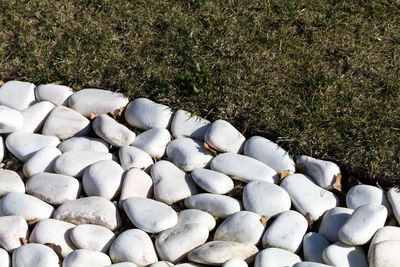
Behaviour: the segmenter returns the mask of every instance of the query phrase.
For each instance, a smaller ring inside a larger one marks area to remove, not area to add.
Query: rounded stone
[[[196,223],[201,224],[207,227],[209,231],[210,231],[215,228],[216,222],[213,216],[207,212],[196,209],[186,209],[181,211],[180,211],[178,215],[178,225],[182,225]]]
[[[34,266],[47,267],[52,267],[59,266],[59,259],[56,253],[49,247],[41,244],[32,243],[28,244],[22,246],[15,250],[12,256],[12,267],[30,267]]]
[[[331,209],[326,212],[323,217],[321,223],[319,227],[318,233],[325,237],[328,241],[332,242],[336,242],[339,241],[338,231],[345,223],[354,211],[351,209],[341,207],[337,207],[332,209]]]
[[[167,267],[174,266],[174,264],[167,261],[159,261],[154,263],[150,265],[148,266],[150,267]]]
[[[243,150],[245,138],[237,129],[228,122],[220,119],[215,121],[208,126],[206,131],[204,135],[204,141],[212,148],[218,151],[223,152],[241,153]]]
[[[53,172],[53,167],[54,163],[58,157],[62,154],[60,150],[53,146],[46,146],[48,147],[44,147],[38,151],[30,158],[26,161],[23,167],[23,172],[26,177],[30,177],[36,174],[43,172]]]
[[[84,137],[73,137],[68,139],[61,142],[58,147],[60,151],[64,153],[70,151],[90,151],[105,152],[109,152],[109,148],[108,150],[109,145],[103,140],[98,138]]]
[[[52,84],[40,84],[35,88],[35,92],[36,98],[40,101],[49,101],[58,106],[62,105],[66,106],[68,101],[69,96],[73,94],[73,89],[67,86]]]
[[[107,115],[101,114],[94,119],[92,126],[95,133],[104,140],[116,147],[127,146],[132,144],[135,140],[136,134],[128,128]]]
[[[128,170],[132,168],[136,168],[145,170],[146,169],[154,163],[153,160],[149,154],[142,150],[138,148],[130,146],[124,146],[119,149],[119,157],[121,165],[122,166],[124,170]]]
[[[11,267],[11,261],[10,256],[7,251],[1,248],[0,249],[0,266],[9,267]]]
[[[75,250],[69,254],[68,255],[64,260],[62,264],[62,267],[83,267],[87,266],[94,267],[103,267],[106,265],[110,265],[111,261],[108,255],[98,251],[89,250],[81,249],[77,249],[79,250]]]
[[[360,267],[368,267],[368,263],[366,257],[362,248],[358,246],[351,246],[343,243],[339,241],[327,247],[323,252],[323,256],[324,262],[333,266],[347,267],[351,267],[355,266]]]
[[[323,252],[330,244],[323,236],[315,232],[309,232],[304,236],[303,241],[303,251],[304,259],[307,261],[320,263],[324,263],[322,256]]]
[[[9,107],[3,106],[0,105],[0,134],[5,134],[17,131],[22,129],[24,124],[24,120],[21,112],[18,111]]]
[[[117,263],[105,266],[103,267],[137,267],[137,265],[131,262],[120,262],[122,263]]]
[[[0,88],[0,105],[4,105],[17,110],[22,110],[28,107],[31,103],[35,101],[35,97],[34,92],[35,85],[33,83],[18,81],[9,81],[3,84]]]
[[[24,183],[18,173],[12,170],[0,169],[0,197],[1,197],[5,195],[10,192],[14,192],[25,193],[25,187]]]
[[[236,258],[233,258],[228,260],[222,264],[222,267],[247,267],[248,265],[244,260]]]
[[[268,248],[259,252],[255,260],[254,267],[271,267],[292,266],[300,261],[301,263],[301,258],[297,255],[296,254],[286,250],[278,248]]]
[[[327,265],[322,263],[310,262],[301,262],[294,264],[293,267],[331,267],[331,265]]]
[[[400,223],[400,193],[397,188],[392,188],[388,190],[387,197],[390,203],[394,214],[396,218],[398,223]]]
[[[171,140],[170,134],[168,130],[164,128],[152,128],[138,135],[135,140],[133,146],[138,148],[144,151],[149,154],[153,158],[159,159],[164,156],[167,145]]]
[[[28,238],[28,224],[22,216],[0,216],[0,246],[9,252],[13,252],[17,248],[21,246],[21,242],[20,239],[24,239]]]
[[[234,183],[230,177],[222,173],[207,169],[200,168],[192,171],[191,176],[195,183],[204,190],[210,193],[219,194],[225,194],[234,188]]]
[[[54,108],[54,104],[51,103],[47,101],[43,101],[35,104],[21,111],[22,117],[23,115],[24,124],[22,130],[22,131],[27,132],[33,133],[39,131],[43,125],[48,115]]]
[[[346,203],[347,207],[355,210],[359,207],[366,204],[380,204],[386,207],[389,213],[391,212],[391,208],[389,203],[385,195],[385,192],[377,187],[369,185],[356,185],[351,188],[348,192],[346,196]]]
[[[0,135],[0,161],[1,163],[5,155],[5,149],[3,137]]]
[[[153,181],[151,177],[145,172],[139,169],[133,168],[126,172],[123,180],[120,198],[120,204],[126,199],[130,197],[134,197],[151,198],[153,194]]]
[[[388,241],[383,241],[376,244],[373,249],[369,258],[369,266],[372,267],[381,267],[396,266],[400,266],[400,257],[399,253],[400,249],[400,240],[392,240]]]
[[[188,137],[202,141],[204,139],[204,135],[207,128],[210,123],[209,121],[197,116],[195,116],[188,112],[183,110],[177,110],[174,115],[171,126],[171,130],[172,134],[175,138]]]
[[[377,244],[384,241],[400,241],[400,227],[392,226],[387,226],[380,228],[375,234],[371,242],[370,243],[368,253],[368,259],[371,263],[371,259],[375,256],[373,255],[372,255]]]
[[[72,242],[77,248],[82,249],[92,250],[99,251],[104,253],[108,253],[108,251],[115,238],[114,233],[109,229],[99,225],[89,224],[80,224],[71,230],[70,234],[70,238]]]

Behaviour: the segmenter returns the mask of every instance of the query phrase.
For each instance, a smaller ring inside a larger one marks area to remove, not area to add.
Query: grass
[[[329,156],[341,160],[351,168],[360,168],[369,176],[379,175],[400,184],[400,89],[399,65],[400,61],[400,5],[399,1],[295,1],[291,0],[237,1],[144,1],[108,0],[64,1],[40,0],[30,1],[0,0],[0,79],[15,78],[36,83],[58,83],[68,85],[77,90],[90,86],[103,87],[122,92],[133,98],[144,96],[173,107],[187,110],[212,120],[219,118],[228,120],[249,137],[256,134],[273,139],[287,148],[294,157],[305,154],[321,158]]]

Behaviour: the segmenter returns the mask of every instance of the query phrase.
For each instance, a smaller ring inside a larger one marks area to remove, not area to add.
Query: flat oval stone
[[[392,240],[388,241],[384,241],[380,242],[375,245],[371,254],[369,258],[369,266],[372,267],[381,267],[396,266],[400,266],[400,256],[398,252],[399,252],[400,248],[400,240]]]
[[[218,151],[223,152],[241,153],[243,150],[245,138],[237,129],[228,122],[220,119],[215,121],[208,126],[206,131],[204,135],[204,141],[211,147]]]
[[[175,138],[188,137],[202,141],[204,139],[204,135],[207,128],[210,123],[209,121],[197,116],[195,116],[188,112],[183,110],[177,110],[174,115],[171,126],[171,130],[172,134]]]
[[[250,243],[256,245],[260,240],[264,231],[264,226],[261,222],[261,216],[253,212],[247,211],[240,211],[227,217],[217,229],[214,235],[214,240],[231,241],[246,243]]]
[[[180,263],[182,264],[177,264],[172,266],[181,267],[203,267],[208,265],[204,265],[192,263]]]
[[[21,242],[20,239],[26,239],[28,236],[28,224],[22,216],[2,216],[0,219],[0,246],[9,252],[13,252],[17,248],[21,246]]]
[[[158,233],[163,231],[176,225],[178,220],[178,217],[176,213],[172,208],[165,204],[161,202],[151,199],[136,197],[131,197],[124,200],[123,205],[125,211],[129,218],[135,226],[142,230],[146,232],[153,233]]]
[[[234,188],[234,183],[230,177],[222,173],[207,169],[199,168],[191,171],[191,176],[195,183],[200,187],[206,191],[210,193],[219,194],[225,194]]]
[[[11,261],[10,256],[7,251],[1,248],[0,249],[0,266],[9,267],[11,267]]]
[[[117,263],[105,266],[103,267],[137,267],[137,265],[131,262],[120,262],[122,263]],[[152,266],[151,264],[150,266]]]
[[[77,248],[81,249],[85,249],[99,251],[107,254],[110,247],[115,238],[114,233],[110,230],[104,227],[99,225],[89,224],[80,224],[71,230],[70,234],[70,238],[72,242]]]
[[[247,267],[248,265],[244,260],[236,258],[234,258],[227,260],[223,265],[222,263],[222,267]]]
[[[257,247],[251,244],[229,241],[212,241],[208,242],[196,249],[191,251],[188,255],[188,259],[194,262],[209,265],[221,265],[228,260],[232,258],[236,258],[244,260],[248,263],[253,261],[255,256],[258,251]]]
[[[61,142],[58,147],[60,151],[64,153],[70,151],[90,151],[105,152],[109,152],[108,145],[104,140],[98,138],[82,137],[73,137],[68,139]]]
[[[175,263],[179,262],[185,258],[190,251],[204,244],[207,240],[209,233],[208,229],[205,225],[199,224],[182,224],[166,230],[160,233],[157,237],[155,244],[158,254],[161,259]]]
[[[124,171],[120,165],[114,161],[110,160],[102,160],[104,161],[99,161],[87,167],[83,175],[82,182],[83,188],[85,192],[88,196],[99,196],[111,200],[120,192],[123,176]]]
[[[358,246],[351,246],[343,243],[339,241],[329,246],[324,250],[323,254],[323,258],[326,263],[332,265],[332,266],[349,267],[355,266],[360,267],[368,267],[368,263],[366,257],[362,248]]]
[[[222,153],[215,157],[211,162],[210,168],[214,170],[225,174],[230,176],[234,179],[242,181],[247,183],[256,180],[260,180],[272,183],[276,183],[280,180],[277,172],[263,163],[250,157],[238,154],[232,153]]]
[[[0,169],[0,197],[4,196],[5,195],[10,192],[14,192],[25,193],[25,186],[21,178],[17,172],[10,170]]]
[[[358,207],[346,222],[339,230],[338,235],[341,242],[351,245],[362,245],[368,243],[378,229],[384,226],[387,216],[387,209],[383,205],[377,204],[368,204]]]
[[[18,110],[22,110],[28,107],[31,103],[35,101],[35,97],[34,92],[35,85],[31,83],[19,81],[9,81],[5,83],[0,87],[0,105],[4,105],[12,108]]]
[[[391,204],[393,212],[396,218],[398,223],[400,223],[400,193],[396,188],[392,188],[388,190],[387,197],[389,201]]]
[[[46,135],[55,136],[62,140],[75,136],[83,136],[88,134],[91,130],[90,121],[75,110],[68,108],[64,106],[56,106],[50,114],[44,124],[42,131],[42,133]]]
[[[315,232],[309,232],[304,236],[303,241],[303,251],[304,259],[307,261],[320,263],[324,263],[322,256],[323,252],[330,244],[323,236]]]
[[[196,223],[201,224],[207,227],[210,232],[215,227],[216,223],[214,217],[210,214],[206,212],[196,209],[186,209],[181,211],[180,211],[178,215],[178,225],[182,225]]]
[[[132,144],[135,140],[136,134],[128,128],[107,115],[101,114],[94,119],[92,127],[95,133],[104,140],[116,147],[127,146]]]
[[[168,130],[164,128],[153,128],[138,135],[135,140],[132,146],[139,148],[147,153],[153,158],[159,159],[165,154],[166,146],[170,142],[171,138],[170,134]]]
[[[108,200],[101,197],[93,196],[78,199],[67,202],[58,207],[54,214],[54,219],[66,221],[75,224],[94,224],[98,225],[103,226],[113,231],[117,229],[121,224],[121,219],[118,211],[114,204]]]
[[[153,128],[168,128],[170,124],[172,117],[172,111],[168,106],[156,103],[146,98],[138,98],[131,102],[130,102],[125,111],[125,119],[130,125],[140,129],[145,130]]]
[[[243,204],[245,209],[256,213],[262,216],[272,217],[290,209],[291,205],[291,200],[289,194],[285,190],[278,186],[269,182],[261,181],[252,181],[245,186],[243,192]]]
[[[184,199],[197,193],[196,185],[191,178],[189,174],[187,174],[181,170],[172,163],[168,161],[162,160],[154,164],[151,169],[151,175],[154,182],[154,194],[156,199],[170,205],[174,203]]]
[[[70,176],[44,172],[36,174],[29,179],[26,184],[26,189],[28,194],[32,195],[48,203],[55,205],[60,205],[66,202],[77,199],[81,191],[81,185],[77,179]]]
[[[69,107],[77,111],[86,117],[90,117],[92,113],[101,114],[110,113],[114,113],[120,110],[120,108],[125,107],[129,101],[123,94],[101,89],[87,88],[79,91],[70,96],[68,101]]]
[[[322,263],[310,262],[301,262],[294,264],[293,267],[329,267],[332,265],[327,265]]]
[[[53,146],[46,146],[48,147],[44,147],[35,153],[32,157],[27,160],[23,166],[23,172],[26,177],[30,177],[38,173],[45,172],[53,172],[53,166],[57,158],[62,154],[60,150]]]
[[[292,266],[296,263],[301,262],[301,258],[297,255],[296,254],[286,250],[278,248],[268,248],[259,252],[255,260],[254,267],[271,267]]]
[[[124,170],[128,170],[132,168],[145,169],[146,169],[154,163],[153,160],[149,154],[142,150],[138,148],[130,146],[124,146],[119,149],[119,158],[122,166]]]
[[[57,173],[71,176],[76,177],[82,177],[84,172],[87,167],[99,161],[106,160],[113,160],[113,155],[109,153],[105,152],[89,151],[69,151],[64,153],[59,157],[57,159],[54,164],[54,171]]]
[[[28,244],[22,246],[15,250],[12,256],[12,267],[29,267],[33,266],[48,267],[52,267],[59,266],[59,259],[56,253],[49,247],[41,244],[32,243]]]
[[[22,129],[24,124],[22,113],[17,110],[11,108],[6,106],[1,106],[0,104],[0,134],[5,134],[17,131]]]
[[[282,181],[280,186],[287,191],[291,198],[293,204],[297,210],[306,217],[308,212],[314,222],[326,211],[337,206],[338,206],[339,202],[337,197],[331,192],[327,191],[313,183],[308,177],[302,174],[295,173],[288,176]]]
[[[22,130],[22,131],[31,133],[38,132],[43,125],[49,113],[53,110],[54,106],[55,105],[50,102],[46,101],[44,101],[35,104],[21,111],[21,113],[23,117],[24,123]]]
[[[253,136],[245,142],[244,149],[244,154],[260,161],[267,165],[273,169],[278,173],[281,173],[288,170],[290,174],[295,172],[295,164],[293,160],[290,156],[285,150],[275,143],[265,138],[258,136]]]
[[[328,241],[332,242],[336,242],[339,241],[338,231],[345,223],[354,211],[351,209],[341,207],[337,207],[332,209],[331,209],[326,212],[323,217],[321,223],[319,227],[318,233],[325,237]]]
[[[37,243],[42,244],[51,243],[57,245],[61,247],[61,254],[64,258],[75,249],[76,249],[71,240],[70,237],[71,230],[76,226],[70,223],[57,220],[53,219],[44,219],[35,224],[35,226],[30,236],[29,241],[31,243]]]
[[[81,267],[85,266],[98,267],[102,267],[106,265],[110,265],[111,261],[108,255],[101,252],[97,251],[83,249],[79,249],[70,253],[64,260],[62,264],[62,267]]]
[[[221,218],[225,218],[232,214],[233,214],[241,210],[241,203],[236,199],[228,196],[222,195],[213,194],[205,193],[194,195],[185,199],[184,203],[187,208],[198,209],[203,210],[208,212],[212,215]]]
[[[40,84],[35,88],[35,92],[36,98],[40,101],[49,101],[58,106],[62,105],[66,106],[68,101],[69,96],[73,94],[73,89],[67,86],[52,84]]]
[[[174,264],[167,261],[159,261],[154,263],[150,265],[148,266],[150,267],[167,267],[174,266]]]
[[[377,244],[384,241],[400,241],[400,227],[392,226],[386,226],[381,228],[375,233],[375,234],[371,242],[370,243],[368,253],[368,259],[371,263],[371,259],[375,257],[372,255]]]
[[[213,158],[213,154],[203,147],[203,142],[189,138],[180,138],[172,141],[167,147],[167,155],[172,162],[176,165],[183,170],[188,172],[193,170],[197,168],[202,168],[208,165],[212,158]]]
[[[139,266],[146,266],[153,263],[158,261],[158,260],[152,241],[147,233],[139,229],[131,229],[121,233],[115,240],[110,248],[109,255],[114,263],[129,261]]]
[[[45,219],[49,218],[53,215],[54,209],[52,206],[41,200],[33,196],[21,193],[15,192],[11,192],[6,195],[0,200],[0,216],[6,216],[19,215],[23,217],[27,221],[35,219]]]
[[[11,134],[6,138],[6,146],[9,151],[16,157],[21,161],[26,161],[31,157],[38,151],[43,148],[47,146],[52,146],[56,147],[60,142],[58,138],[54,136],[49,136],[38,134],[19,132],[15,132]]]
[[[367,204],[374,204],[372,203],[380,204],[386,207],[389,213],[391,213],[391,208],[390,204],[387,199],[384,191],[383,191],[377,187],[369,185],[365,185],[361,184],[362,185],[357,185],[352,187],[348,192],[346,196],[346,203],[347,207],[352,209],[356,209],[361,206]]]
[[[139,169],[133,168],[128,171],[125,174],[124,180],[123,180],[120,198],[120,204],[126,199],[130,197],[134,197],[151,198],[153,194],[153,181],[151,177],[145,172]]]

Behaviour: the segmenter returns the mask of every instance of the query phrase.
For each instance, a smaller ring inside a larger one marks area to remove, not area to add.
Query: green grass
[[[231,122],[248,137],[257,134],[276,140],[296,156],[306,154],[321,158],[328,156],[341,160],[352,168],[361,168],[370,176],[378,175],[399,182],[400,158],[400,75],[400,3],[395,1],[302,1],[284,0],[274,1],[136,1],[116,0],[56,1],[46,0],[26,1],[0,0],[0,79],[15,78],[40,84],[53,82],[68,85],[77,90],[91,86],[103,87],[122,92],[133,98],[144,96],[173,107],[187,110],[212,120],[222,118]]]

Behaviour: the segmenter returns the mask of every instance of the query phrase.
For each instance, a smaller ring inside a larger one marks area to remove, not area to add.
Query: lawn
[[[400,1],[267,1],[134,1],[120,0],[64,1],[40,0],[30,1],[0,0],[0,80],[17,79],[37,83],[55,83],[67,85],[76,90],[87,87],[99,87],[122,92],[132,98],[144,96],[177,109],[184,109],[211,120],[219,118],[228,120],[247,136],[260,135],[276,141],[287,149],[295,157],[305,154],[321,158],[327,157],[340,160],[345,168],[362,176],[387,178],[400,184],[400,67]]]

